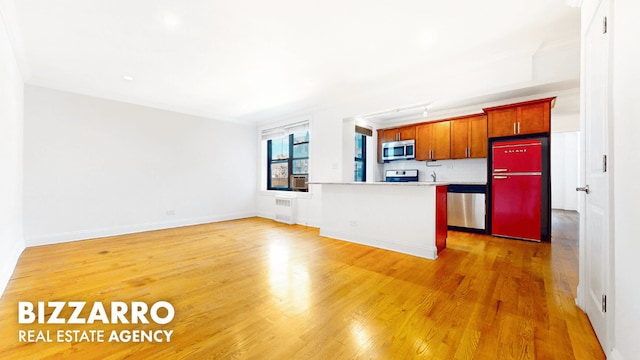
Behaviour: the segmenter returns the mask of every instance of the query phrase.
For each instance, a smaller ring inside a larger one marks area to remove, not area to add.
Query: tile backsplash
[[[384,181],[384,174],[386,170],[415,169],[419,169],[419,181],[432,181],[431,175],[435,170],[437,181],[458,182],[487,182],[487,158],[482,159],[464,159],[448,160],[428,161],[400,160],[392,161],[378,166],[379,170],[377,176],[376,181]]]

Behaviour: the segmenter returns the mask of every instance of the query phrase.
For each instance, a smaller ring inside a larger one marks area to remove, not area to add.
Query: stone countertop
[[[460,185],[481,185],[483,186],[488,185],[484,182],[469,182],[447,181],[428,182],[424,181],[417,182],[309,182],[309,184],[332,185],[354,185],[358,186],[367,185],[394,186],[433,186]]]
[[[387,186],[435,186],[448,185],[452,182],[311,182],[308,184],[333,185],[347,185],[364,186],[368,185]]]

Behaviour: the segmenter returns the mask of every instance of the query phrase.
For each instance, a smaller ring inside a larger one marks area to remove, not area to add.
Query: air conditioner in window
[[[307,191],[308,189],[308,176],[309,175],[306,174],[302,175],[291,175],[291,189],[295,191]]]

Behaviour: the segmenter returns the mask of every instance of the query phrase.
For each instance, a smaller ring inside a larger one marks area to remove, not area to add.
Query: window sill
[[[310,192],[296,192],[292,191],[270,190],[261,190],[259,195],[266,196],[283,196],[295,198],[306,199],[311,199],[314,195]]]

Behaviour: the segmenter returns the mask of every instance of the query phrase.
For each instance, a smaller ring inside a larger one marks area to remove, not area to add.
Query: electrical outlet
[[[175,215],[175,210],[167,210],[166,213],[168,215]]]

